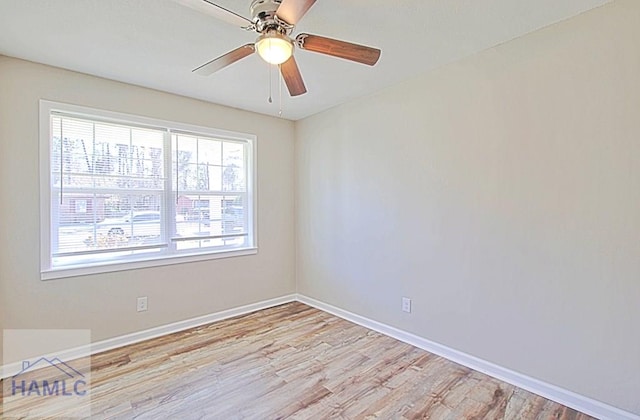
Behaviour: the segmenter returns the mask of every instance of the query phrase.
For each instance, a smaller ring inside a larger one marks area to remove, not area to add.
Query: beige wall
[[[294,245],[294,128],[292,122],[245,112],[164,93],[0,56],[0,300],[0,328],[90,328],[96,341],[272,298],[295,292]],[[41,281],[39,271],[39,180],[38,157],[38,108],[40,98],[51,100],[253,134],[258,136],[258,229],[259,251],[256,255],[48,281]],[[149,311],[136,313],[136,297],[142,295],[149,297]]]
[[[640,0],[619,0],[614,3],[440,69],[377,94],[306,119],[296,124],[298,292],[396,327],[547,382],[640,414]],[[401,295],[413,298],[413,313],[401,313]]]

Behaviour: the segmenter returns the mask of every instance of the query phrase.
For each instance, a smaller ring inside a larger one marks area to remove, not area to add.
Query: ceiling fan
[[[301,49],[357,62],[371,66],[376,64],[382,52],[378,49],[315,35],[300,33],[293,40],[290,36],[295,26],[317,0],[253,0],[250,6],[251,20],[208,0],[175,0],[176,2],[212,16],[226,22],[257,33],[258,37],[255,43],[246,44],[208,62],[194,69],[194,73],[206,76],[210,75],[256,52],[267,62],[278,66],[291,96],[298,96],[307,92],[303,79],[293,54],[294,46]]]

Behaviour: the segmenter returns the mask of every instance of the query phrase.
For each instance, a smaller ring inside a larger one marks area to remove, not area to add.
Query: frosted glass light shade
[[[287,37],[277,32],[268,32],[259,37],[255,44],[256,49],[261,58],[271,64],[279,65],[287,61],[292,56],[293,50],[293,44]]]

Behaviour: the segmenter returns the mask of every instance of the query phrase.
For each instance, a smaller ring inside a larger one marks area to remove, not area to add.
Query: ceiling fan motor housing
[[[273,29],[277,29],[279,33],[287,34],[293,27],[288,28],[282,20],[277,19],[276,12],[281,4],[282,0],[253,0],[250,7],[251,15],[256,28],[257,33],[261,33],[266,30]]]

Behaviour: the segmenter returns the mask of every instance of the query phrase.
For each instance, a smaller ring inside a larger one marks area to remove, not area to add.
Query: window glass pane
[[[208,171],[209,191],[222,191],[223,167],[218,165],[209,165],[207,168]]]
[[[236,191],[241,192],[246,190],[245,165],[245,148],[243,144],[227,142],[225,142],[223,146],[223,160],[224,164],[223,171],[223,191]]]
[[[164,188],[163,171],[163,136],[162,132],[101,124],[62,119],[54,117],[54,127],[60,127],[61,131],[53,137],[53,151],[51,159],[53,185],[58,186],[62,177],[64,187],[124,188],[145,188],[160,189]],[[62,172],[60,167],[62,162]]]
[[[191,237],[195,238],[200,237],[241,236],[247,234],[247,216],[243,196],[209,195],[180,195],[176,209],[177,213],[177,236],[181,238]],[[227,242],[209,242],[203,242],[198,246],[218,246],[223,245]]]
[[[209,139],[205,138],[199,142],[198,155],[198,162],[202,164],[211,165],[222,166],[222,142],[214,139]]]
[[[57,216],[58,224],[54,223],[54,239],[57,235],[57,246],[54,246],[53,254],[85,253],[90,251],[131,247],[146,245],[163,244],[162,236],[163,228],[160,211],[162,200],[162,195],[101,194],[91,193],[64,193],[52,202],[53,216]]]
[[[164,171],[162,131],[137,128],[57,116],[52,116],[52,136],[51,173],[52,191],[51,214],[52,241],[51,245],[52,263],[65,264],[89,260],[99,253],[102,259],[108,258],[109,250],[166,244],[164,224],[159,214],[163,207]],[[147,219],[138,219],[145,214]]]
[[[177,181],[178,190],[187,192],[202,191],[218,192],[223,190],[223,173],[225,168],[222,164],[223,148],[227,143],[220,140],[198,136],[174,135],[172,139],[172,147],[176,150],[172,159],[174,168],[173,179]]]
[[[228,195],[224,197],[221,209],[222,211],[221,219],[223,223],[223,232],[226,234],[234,234],[247,233],[246,227],[247,219],[247,210],[244,203],[244,198],[241,196],[232,196]]]

